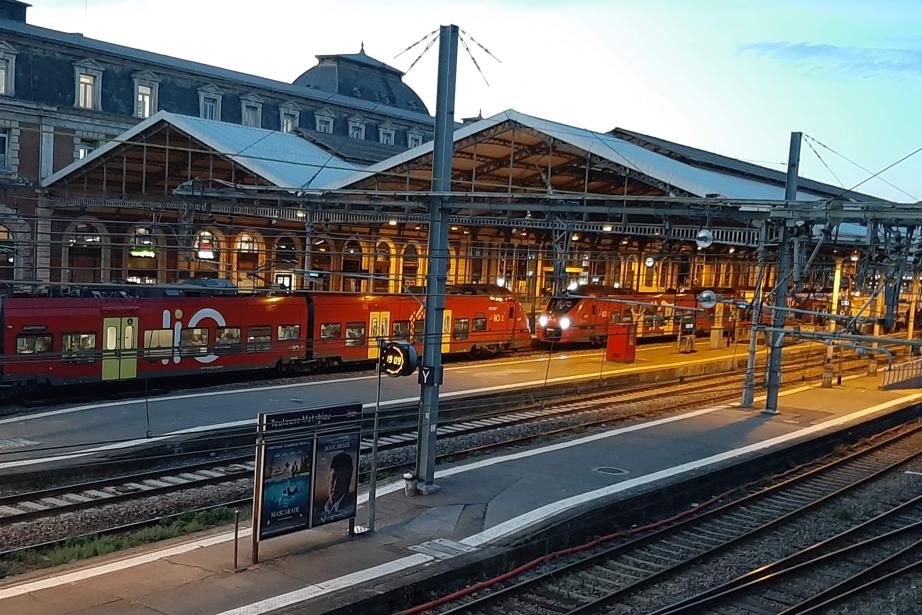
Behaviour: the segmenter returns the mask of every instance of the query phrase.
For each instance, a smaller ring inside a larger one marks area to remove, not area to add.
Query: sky
[[[494,114],[509,109],[588,129],[606,131],[617,126],[783,170],[791,131],[804,132],[800,174],[849,189],[922,146],[922,3],[917,0],[684,1],[648,0],[457,0],[424,2],[403,0],[31,0],[29,23],[289,82],[316,63],[316,54],[356,53],[363,42],[367,53],[406,72],[425,45],[394,56],[442,24],[460,25],[482,76],[463,47],[459,51],[456,118]],[[922,151],[861,186],[857,190],[899,202],[922,201]],[[433,46],[403,78],[434,110],[437,45]],[[474,41],[489,49],[498,61],[486,54]]]

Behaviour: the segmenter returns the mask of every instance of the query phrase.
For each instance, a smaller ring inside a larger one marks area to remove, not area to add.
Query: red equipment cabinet
[[[620,324],[613,323],[609,325],[607,340],[606,357],[608,361],[628,363],[634,363],[636,355],[636,325],[632,323]]]

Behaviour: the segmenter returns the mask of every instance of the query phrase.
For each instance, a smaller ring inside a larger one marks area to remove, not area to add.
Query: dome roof
[[[296,79],[292,84],[382,104],[428,115],[428,110],[419,96],[402,81],[403,72],[367,55],[363,46],[356,54],[317,55],[318,64],[305,72]]]

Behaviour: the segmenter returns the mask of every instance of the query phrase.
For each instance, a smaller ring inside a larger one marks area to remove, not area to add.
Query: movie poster
[[[267,445],[265,452],[260,533],[260,540],[309,528],[309,521],[312,450],[313,444],[312,440]]]
[[[313,527],[351,518],[356,515],[357,496],[359,441],[359,433],[318,436],[316,440],[312,521]]]

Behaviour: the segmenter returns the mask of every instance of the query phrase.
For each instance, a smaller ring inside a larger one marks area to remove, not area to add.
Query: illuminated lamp
[[[561,330],[567,330],[571,325],[571,321],[568,317],[564,316],[566,317],[561,318],[559,322],[560,324]]]

